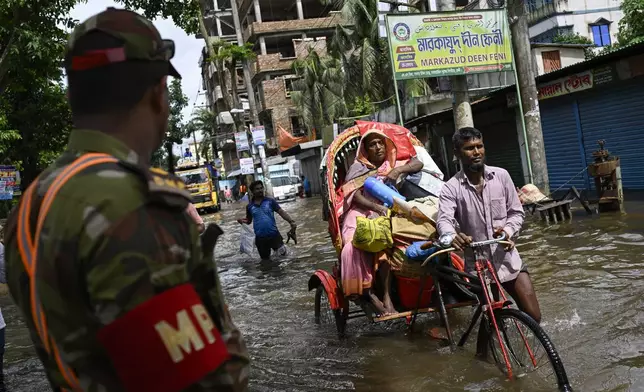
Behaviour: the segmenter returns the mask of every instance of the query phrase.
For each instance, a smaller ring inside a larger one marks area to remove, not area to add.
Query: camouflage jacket
[[[44,224],[38,248],[37,288],[50,335],[58,345],[62,359],[75,371],[83,391],[122,391],[123,387],[109,358],[97,338],[99,330],[157,294],[190,281],[204,302],[211,303],[218,314],[211,314],[233,358],[187,391],[244,391],[247,387],[249,361],[245,345],[239,331],[232,322],[224,301],[211,250],[202,251],[197,229],[186,212],[189,197],[182,182],[175,177],[155,169],[147,169],[140,165],[137,154],[112,137],[96,131],[73,130],[67,150],[40,176],[32,207],[31,228],[35,227],[37,207],[58,173],[82,154],[88,152],[107,153],[118,159],[119,163],[105,163],[87,168],[70,179],[57,194]],[[7,278],[11,294],[24,316],[37,352],[44,365],[53,389],[68,388],[54,361],[46,352],[31,317],[28,276],[21,261],[16,238],[17,208],[8,219],[6,231]]]

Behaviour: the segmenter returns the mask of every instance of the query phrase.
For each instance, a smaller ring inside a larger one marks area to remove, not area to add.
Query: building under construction
[[[260,121],[266,130],[268,156],[279,152],[277,138],[278,130],[282,129],[295,136],[305,133],[290,97],[294,75],[292,65],[296,59],[305,57],[312,49],[323,55],[335,28],[341,21],[340,13],[331,5],[324,5],[318,0],[207,0],[202,3],[205,14],[206,27],[212,39],[221,39],[234,43],[251,43],[257,57],[248,65],[257,109]],[[239,168],[232,133],[232,114],[225,111],[224,99],[215,66],[205,61],[206,52],[204,47],[201,63],[203,82],[203,88],[206,93],[209,107],[219,114],[218,118],[220,138],[219,145],[223,154],[226,171]],[[226,72],[227,87],[236,82],[241,107],[236,110],[243,109],[245,122],[250,125],[248,98],[250,98],[244,80],[241,63],[233,76]]]

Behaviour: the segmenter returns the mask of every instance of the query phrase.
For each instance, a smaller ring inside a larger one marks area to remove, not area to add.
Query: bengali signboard
[[[590,89],[593,87],[593,72],[590,70],[584,72],[575,74],[549,82],[543,84],[538,86],[538,94],[539,100],[543,100]]]
[[[497,10],[482,10],[462,12],[387,15],[387,33],[393,61],[395,77],[398,80],[504,71],[512,70],[512,48],[507,16],[505,9]]]
[[[241,175],[245,175],[254,174],[254,163],[253,158],[240,158],[239,162],[240,162]]]
[[[11,165],[0,165],[0,200],[9,200],[20,195],[20,176],[15,166]]]
[[[543,100],[557,97],[573,93],[580,92],[610,84],[621,79],[614,64],[610,64],[605,66],[566,76],[549,82],[541,83],[537,85],[539,100]],[[518,105],[516,92],[512,90],[507,96],[508,107],[514,107]]]
[[[256,146],[265,145],[266,143],[266,139],[265,130],[264,126],[257,126],[251,128],[251,132],[254,145]]]
[[[245,151],[249,151],[250,149],[248,138],[246,132],[238,132],[234,134],[234,135],[236,146],[236,148],[238,152]]]

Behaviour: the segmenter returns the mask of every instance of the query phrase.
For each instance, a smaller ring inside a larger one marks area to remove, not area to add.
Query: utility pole
[[[541,123],[538,95],[533,65],[526,10],[524,0],[510,0],[508,9],[510,16],[512,39],[518,78],[517,82],[520,89],[520,95],[524,116],[528,147],[531,163],[534,184],[545,194],[549,194],[549,179]]]
[[[253,89],[250,73],[250,65],[248,60],[244,60],[242,65],[244,81],[247,92],[251,119],[254,126],[260,126],[260,123],[255,100],[254,87]],[[264,178],[264,185],[268,196],[273,196],[272,186],[265,153],[265,149],[263,145],[257,146],[259,153],[260,161]],[[243,46],[244,42],[242,34],[241,24],[236,0],[231,0],[231,3],[233,22],[236,32],[237,42],[238,46]]]
[[[465,127],[473,127],[473,117],[469,97],[467,78],[465,75],[459,75],[450,77],[451,83],[451,87],[453,95],[453,112],[455,127],[455,131]],[[437,0],[437,4],[439,11],[454,11],[456,8],[456,4],[455,0]]]
[[[196,156],[197,164],[199,164],[200,159],[199,155],[197,142],[195,129],[193,127],[193,133],[192,131],[194,144],[195,148],[195,152]]]

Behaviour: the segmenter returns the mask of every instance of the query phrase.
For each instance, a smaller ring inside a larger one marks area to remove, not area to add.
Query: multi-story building
[[[618,24],[623,16],[621,9],[622,0],[524,0],[528,15],[529,33],[532,43],[552,43],[554,38],[559,35],[572,35],[577,34],[587,38],[599,47],[607,46],[615,43],[618,30]],[[493,8],[504,4],[508,1],[490,0],[473,0],[464,8],[471,9],[478,9]]]
[[[222,39],[236,44],[238,39],[232,7],[236,5],[241,38],[244,43],[251,43],[257,56],[250,65],[250,74],[260,121],[266,129],[268,153],[277,149],[277,130],[281,128],[297,136],[304,132],[290,95],[294,74],[292,67],[294,61],[299,58],[305,58],[310,49],[325,55],[328,42],[341,19],[339,12],[330,5],[325,6],[318,0],[236,0],[203,0],[206,18],[206,27],[212,37]],[[223,96],[214,65],[204,62],[205,48],[201,63],[203,76],[203,88],[207,93],[209,106],[220,113],[219,118],[221,124],[232,122],[232,116],[226,113],[222,104]],[[237,90],[244,105],[246,120],[249,121],[247,101],[249,97],[244,81],[241,63],[236,75]],[[232,138],[222,138],[230,143]]]
[[[622,0],[527,0],[529,31],[532,42],[544,43],[549,42],[557,35],[578,34],[591,40],[596,46],[603,47],[615,43],[618,30],[618,24],[624,14],[620,9]]]

